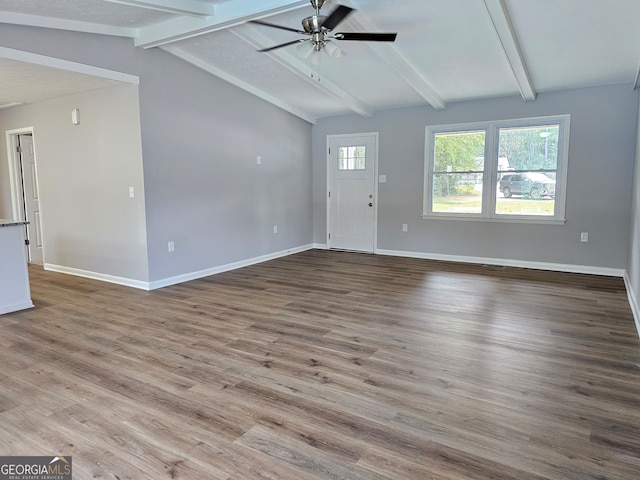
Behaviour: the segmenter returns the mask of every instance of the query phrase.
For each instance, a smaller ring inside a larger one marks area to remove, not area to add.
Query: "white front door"
[[[43,265],[42,240],[38,187],[37,180],[34,148],[32,135],[19,135],[20,157],[23,189],[24,205],[24,211],[26,220],[30,222],[27,227],[27,231],[29,262]]]
[[[377,157],[377,133],[372,134],[344,135],[332,135],[328,137],[329,154],[328,159],[328,181],[329,187],[328,204],[328,248],[368,252],[374,252],[376,208],[375,176]]]

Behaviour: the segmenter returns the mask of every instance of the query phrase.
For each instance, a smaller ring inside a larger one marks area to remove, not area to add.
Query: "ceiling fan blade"
[[[338,40],[359,41],[371,41],[392,42],[396,41],[397,33],[337,33],[332,37]]]
[[[350,14],[353,10],[352,8],[342,5],[338,5],[333,11],[325,20],[321,26],[321,28],[324,28],[328,30],[332,30]]]
[[[305,39],[299,39],[297,40],[296,40],[277,45],[263,49],[258,50],[258,52],[267,52],[284,47],[298,43],[306,41]]]
[[[307,34],[305,31],[279,25],[273,24],[259,20],[251,20],[247,23],[253,23],[270,27],[288,31],[303,34]]]

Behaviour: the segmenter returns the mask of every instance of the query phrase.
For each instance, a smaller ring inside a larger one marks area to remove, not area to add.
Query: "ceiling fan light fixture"
[[[325,55],[322,50],[314,50],[311,56],[311,60],[312,64],[317,66],[323,64],[323,62]]]
[[[297,53],[301,58],[306,59],[315,51],[315,47],[312,41],[308,40],[299,43],[296,48]]]
[[[340,58],[344,56],[344,53],[340,47],[339,47],[334,43],[330,41],[326,41],[325,44],[324,48],[327,54],[332,58],[336,59]]]

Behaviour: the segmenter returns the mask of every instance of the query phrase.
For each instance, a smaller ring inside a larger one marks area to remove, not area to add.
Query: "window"
[[[338,170],[366,170],[366,145],[361,146],[357,146],[339,147],[338,154]]]
[[[426,127],[424,210],[422,218],[445,218],[477,220],[562,223],[565,219],[564,209],[570,115],[456,125]]]

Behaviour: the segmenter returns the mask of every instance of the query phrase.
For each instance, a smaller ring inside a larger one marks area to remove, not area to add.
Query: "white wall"
[[[512,264],[531,262],[565,269],[622,273],[627,264],[632,177],[636,130],[638,93],[628,85],[592,88],[540,94],[535,102],[525,103],[518,97],[449,104],[445,111],[435,111],[428,107],[407,108],[380,112],[368,120],[354,115],[323,119],[313,128],[314,170],[314,242],[326,244],[326,135],[340,133],[379,132],[379,173],[387,175],[387,183],[379,184],[378,207],[378,249],[433,257],[452,256],[462,259],[469,258],[495,259]],[[550,115],[571,114],[566,215],[565,225],[540,225],[422,219],[425,126]],[[589,243],[580,243],[580,234],[583,230],[589,232]],[[403,233],[401,226],[408,223],[409,233]]]
[[[50,268],[61,268],[144,282],[148,280],[143,174],[137,86],[125,85],[102,89],[27,106],[0,111],[0,188],[3,198],[10,197],[5,131],[29,126],[33,127],[40,196],[45,267]],[[75,127],[71,122],[71,110],[79,108],[81,123]],[[4,207],[3,216],[11,218],[11,203]],[[129,198],[129,186],[134,186],[136,198]]]

